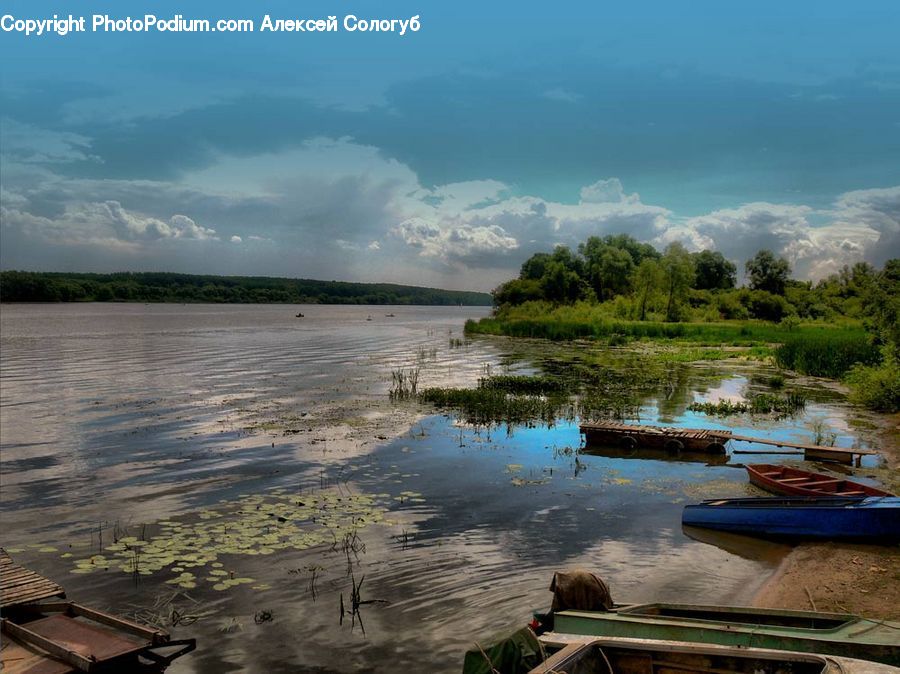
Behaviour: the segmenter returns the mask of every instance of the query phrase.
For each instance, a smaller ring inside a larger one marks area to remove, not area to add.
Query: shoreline
[[[879,619],[900,620],[900,546],[822,542],[797,544],[782,560],[777,568],[757,592],[752,601],[752,606],[766,608],[780,608],[854,614]],[[881,470],[894,477],[900,460],[900,413],[879,418],[879,438],[885,465]]]

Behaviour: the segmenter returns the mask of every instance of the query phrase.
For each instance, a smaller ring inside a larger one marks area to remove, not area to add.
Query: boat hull
[[[635,605],[618,611],[560,611],[553,614],[553,632],[601,637],[635,638],[711,644],[734,647],[749,647],[832,655],[875,661],[895,666],[900,665],[900,648],[896,636],[898,624],[872,621],[849,615],[734,607],[711,607],[670,604]]]
[[[784,499],[773,498],[753,499],[727,499],[686,506],[683,512],[682,524],[736,533],[791,540],[808,539],[889,542],[900,541],[900,497],[870,497],[862,499]]]
[[[606,674],[609,670],[639,674],[650,674],[670,664],[674,671],[757,672],[789,671],[798,674],[900,674],[900,668],[880,663],[841,656],[778,651],[769,649],[736,647],[673,641],[608,637],[597,639],[587,636],[550,633],[539,638],[541,642],[553,655],[528,674],[541,674],[558,671]]]
[[[785,466],[770,464],[752,464],[745,466],[751,483],[769,492],[791,496],[818,497],[894,496],[890,492],[842,478],[802,470]]]

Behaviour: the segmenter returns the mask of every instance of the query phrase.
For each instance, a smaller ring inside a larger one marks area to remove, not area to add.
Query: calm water
[[[393,405],[387,395],[393,370],[418,368],[420,385],[473,385],[485,372],[534,371],[534,358],[508,339],[460,342],[464,319],[484,315],[483,309],[461,308],[114,305],[4,306],[1,313],[0,423],[3,543],[17,559],[63,583],[72,599],[128,615],[163,618],[174,635],[198,637],[198,651],[176,662],[170,672],[385,671],[418,667],[425,671],[458,671],[464,649],[493,633],[528,622],[530,609],[548,604],[551,573],[560,567],[589,566],[608,579],[615,599],[746,603],[784,553],[780,546],[719,537],[711,546],[685,535],[680,526],[681,505],[707,496],[748,494],[744,470],[730,465],[628,459],[612,455],[576,453],[581,441],[574,421],[549,428],[472,429],[408,403]],[[760,386],[757,366],[676,367],[667,385],[645,401],[639,421],[721,427],[722,421],[684,412],[693,399],[736,398]],[[843,446],[867,439],[838,397],[825,389],[810,389],[811,403],[803,417],[777,423],[738,418],[735,430],[809,440],[811,419],[822,418]],[[110,545],[123,536],[151,539],[151,549],[181,546],[181,555],[163,566],[137,574],[77,566],[94,554],[123,559]],[[360,614],[339,620],[339,608],[362,579]],[[215,548],[213,541],[230,534],[246,542]],[[216,589],[216,577],[248,581]],[[183,584],[169,582],[187,571],[198,577]],[[173,616],[189,615],[189,625],[170,625]],[[319,508],[311,518],[295,509]]]

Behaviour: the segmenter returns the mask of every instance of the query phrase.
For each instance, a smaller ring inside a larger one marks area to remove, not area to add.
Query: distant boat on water
[[[297,313],[295,317],[298,318],[303,318],[304,316],[304,314],[302,313]]]

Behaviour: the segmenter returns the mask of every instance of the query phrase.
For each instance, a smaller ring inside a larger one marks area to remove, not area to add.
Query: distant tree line
[[[145,272],[127,272],[107,274],[4,271],[0,274],[0,302],[74,302],[78,301],[252,303],[288,303],[406,305],[455,305],[486,306],[491,304],[491,296],[486,293],[445,290],[393,284],[377,284],[262,277],[237,277]]]
[[[753,318],[778,321],[791,317],[806,319],[829,319],[838,316],[864,318],[873,312],[873,297],[894,293],[900,272],[900,260],[890,260],[880,272],[867,263],[857,263],[815,284],[792,279],[789,262],[767,250],[761,250],[745,263],[747,287],[737,287],[737,267],[719,252],[708,250],[690,253],[679,243],[670,243],[663,252],[624,233],[602,237],[592,236],[574,250],[561,245],[552,252],[535,254],[523,263],[518,278],[505,282],[493,291],[494,304],[499,310],[534,300],[564,305],[582,301],[609,305],[610,315],[623,319],[679,321]]]

